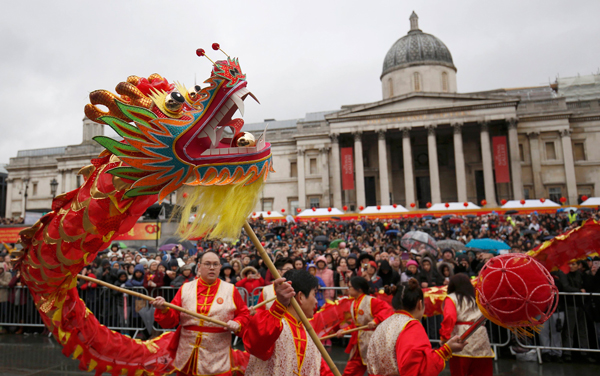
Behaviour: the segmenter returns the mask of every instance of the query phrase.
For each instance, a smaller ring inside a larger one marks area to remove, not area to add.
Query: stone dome
[[[443,65],[456,71],[450,51],[442,41],[436,37],[430,34],[424,33],[418,28],[418,16],[413,12],[410,18],[411,28],[407,35],[396,41],[387,53],[384,59],[382,76],[394,70],[407,67],[421,65]]]

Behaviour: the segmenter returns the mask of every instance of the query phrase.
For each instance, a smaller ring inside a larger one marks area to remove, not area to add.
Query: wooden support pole
[[[332,372],[336,376],[341,376],[339,371],[314,330],[308,320],[295,298],[291,298],[291,302],[293,307],[311,338],[319,350],[323,358],[329,366]],[[263,261],[275,279],[281,278],[281,276],[271,260],[248,222],[246,221],[243,227],[246,233],[250,238],[252,242],[257,249]]]
[[[350,333],[358,331],[367,329],[368,327],[368,325],[364,325],[359,327],[347,330],[343,332],[344,335]],[[332,333],[334,334],[327,335],[323,337],[320,338],[321,341],[332,338],[337,336],[337,333]]]
[[[78,275],[77,274],[77,278],[90,282],[95,283],[113,290],[152,302],[156,299],[152,297],[130,290],[122,288],[100,280],[88,276]],[[167,302],[165,302],[165,306],[178,311],[192,316],[200,319],[206,321],[225,327],[227,327],[227,323],[213,318],[202,315],[196,312],[193,312]]]

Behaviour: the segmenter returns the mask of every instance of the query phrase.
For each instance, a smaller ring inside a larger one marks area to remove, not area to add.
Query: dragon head
[[[117,95],[104,90],[98,90],[90,93],[90,103],[85,106],[85,114],[91,120],[108,125],[123,137],[123,141],[117,141],[108,137],[100,136],[93,138],[127,165],[112,169],[109,173],[131,182],[124,196],[129,197],[158,194],[159,202],[182,186],[188,186],[188,211],[207,200],[220,199],[219,206],[205,207],[202,217],[217,215],[220,219],[224,210],[242,211],[245,219],[254,206],[261,184],[272,170],[271,145],[265,141],[266,129],[257,139],[252,135],[242,131],[244,120],[232,116],[239,110],[244,115],[244,100],[249,96],[257,100],[247,88],[246,75],[242,73],[238,58],[228,58],[214,62],[211,74],[203,86],[195,85],[189,89],[179,83],[171,84],[157,73],[145,78],[131,76],[116,86]],[[195,190],[201,187],[226,187],[234,189],[238,204],[222,202],[232,194],[221,189]],[[252,195],[243,208],[239,206],[240,195]],[[197,54],[205,57],[204,50],[198,49]],[[109,111],[100,110],[97,105],[104,105]],[[220,49],[219,45],[215,43],[213,49]],[[253,187],[245,192],[242,187]]]

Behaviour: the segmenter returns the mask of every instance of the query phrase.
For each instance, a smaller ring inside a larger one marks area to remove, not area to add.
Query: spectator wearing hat
[[[446,248],[442,250],[442,259],[441,261],[447,264],[450,268],[452,272],[454,272],[454,268],[457,264],[457,263],[455,259],[455,253],[453,249],[450,248]]]
[[[315,294],[315,296],[317,300],[317,309],[321,308],[325,303],[325,297],[324,299],[322,288],[326,286],[324,282],[321,278],[317,276],[317,268],[315,264],[313,263],[309,263],[307,267],[309,273],[317,278],[319,284],[319,288]]]
[[[400,277],[399,273],[394,270],[393,269],[388,261],[384,259],[385,260],[379,261],[378,276],[381,278],[383,286],[392,286],[398,284],[400,281]]]
[[[407,284],[410,279],[413,278],[417,279],[418,271],[418,263],[414,260],[408,260],[406,263],[406,270],[402,273],[401,278],[401,283],[403,284]]]
[[[219,278],[224,281],[230,283],[235,284],[238,282],[238,278],[235,276],[232,265],[226,262],[222,265],[220,274]]]
[[[195,280],[195,277],[193,273],[192,274],[193,265],[189,264],[185,265],[181,268],[181,274],[176,277],[171,283],[171,286],[176,288],[180,288],[184,283],[191,282]]]
[[[350,253],[347,258],[348,269],[354,274],[351,276],[357,276],[359,271],[359,267],[358,256],[354,253]]]
[[[252,305],[256,304],[258,300],[260,295],[260,291],[253,291],[259,287],[265,286],[265,281],[254,266],[247,266],[242,270],[241,275],[242,279],[238,281],[235,285],[238,287],[244,288],[251,294],[253,294],[252,298],[253,300]]]
[[[316,268],[317,266],[316,276],[321,278],[324,283],[326,287],[334,287],[334,276],[333,270],[327,268],[327,260],[325,256],[319,256],[316,260]],[[325,299],[334,299],[335,295],[335,290],[325,290],[324,295]]]
[[[458,264],[455,268],[455,269],[454,273],[457,274],[462,273],[466,274],[469,278],[475,276],[475,275],[472,270],[467,255],[463,254],[462,254],[457,257]]]

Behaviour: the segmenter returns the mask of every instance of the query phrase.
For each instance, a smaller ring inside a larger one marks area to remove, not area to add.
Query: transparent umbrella
[[[401,244],[404,248],[409,249],[415,249],[419,250],[423,245],[427,251],[429,251],[436,258],[438,254],[437,249],[437,244],[433,237],[426,233],[421,231],[409,231],[403,236],[401,240]]]

